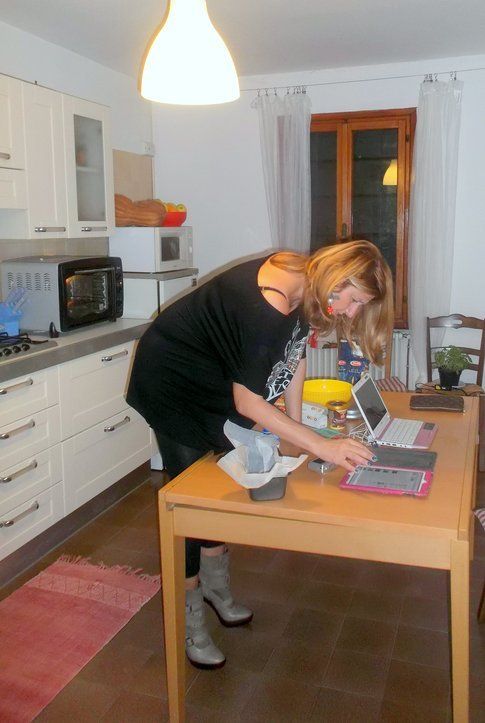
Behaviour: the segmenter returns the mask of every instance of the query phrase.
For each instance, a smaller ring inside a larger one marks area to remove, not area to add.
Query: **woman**
[[[371,460],[372,453],[358,441],[351,439],[328,440],[301,424],[301,400],[306,368],[305,349],[309,327],[325,335],[336,329],[339,336],[358,340],[365,355],[379,365],[392,324],[392,277],[388,266],[378,249],[368,241],[353,241],[320,249],[310,257],[290,252],[279,252],[266,258],[246,261],[222,273],[163,310],[139,341],[126,401],[147,419],[155,432],[166,470],[172,479],[208,451],[226,451],[231,447],[222,430],[227,418],[247,428],[257,424],[310,453],[350,470]],[[229,588],[228,553],[223,543],[197,540],[186,540],[186,654],[196,667],[214,668],[223,665],[226,658],[214,644],[205,625],[203,598],[213,607],[222,623],[232,627],[251,621],[252,611],[234,602]],[[285,395],[286,415],[272,405],[281,394]]]

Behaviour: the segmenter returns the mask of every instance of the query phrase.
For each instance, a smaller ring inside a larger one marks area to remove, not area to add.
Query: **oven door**
[[[116,299],[116,280],[115,267],[110,265],[87,268],[83,268],[81,261],[78,266],[64,269],[60,279],[60,318],[62,331],[106,320],[115,320],[117,316]]]

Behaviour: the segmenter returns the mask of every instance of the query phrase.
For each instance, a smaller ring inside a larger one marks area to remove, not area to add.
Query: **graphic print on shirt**
[[[300,321],[298,320],[293,330],[291,340],[289,340],[285,348],[284,359],[278,362],[274,365],[266,383],[265,394],[266,401],[270,401],[280,396],[288,387],[297,368],[299,362],[302,358],[307,340],[307,334],[303,338],[297,339],[300,332]]]

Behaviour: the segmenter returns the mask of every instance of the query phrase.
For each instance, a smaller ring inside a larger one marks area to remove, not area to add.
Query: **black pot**
[[[440,385],[444,390],[450,390],[454,387],[458,386],[458,384],[461,372],[457,372],[453,371],[443,368],[439,368],[438,371],[439,371]]]

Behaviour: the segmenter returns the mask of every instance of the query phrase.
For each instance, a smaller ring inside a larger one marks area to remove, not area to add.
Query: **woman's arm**
[[[315,432],[296,421],[280,411],[261,397],[239,384],[233,383],[233,393],[235,405],[238,412],[283,439],[325,460],[341,466],[350,471],[357,465],[365,464],[372,459],[373,453],[361,443],[351,438],[336,439],[332,440],[324,439]]]
[[[306,358],[301,359],[290,383],[284,394],[286,411],[287,415],[297,422],[301,422],[302,406],[302,398],[303,386],[306,374]]]

